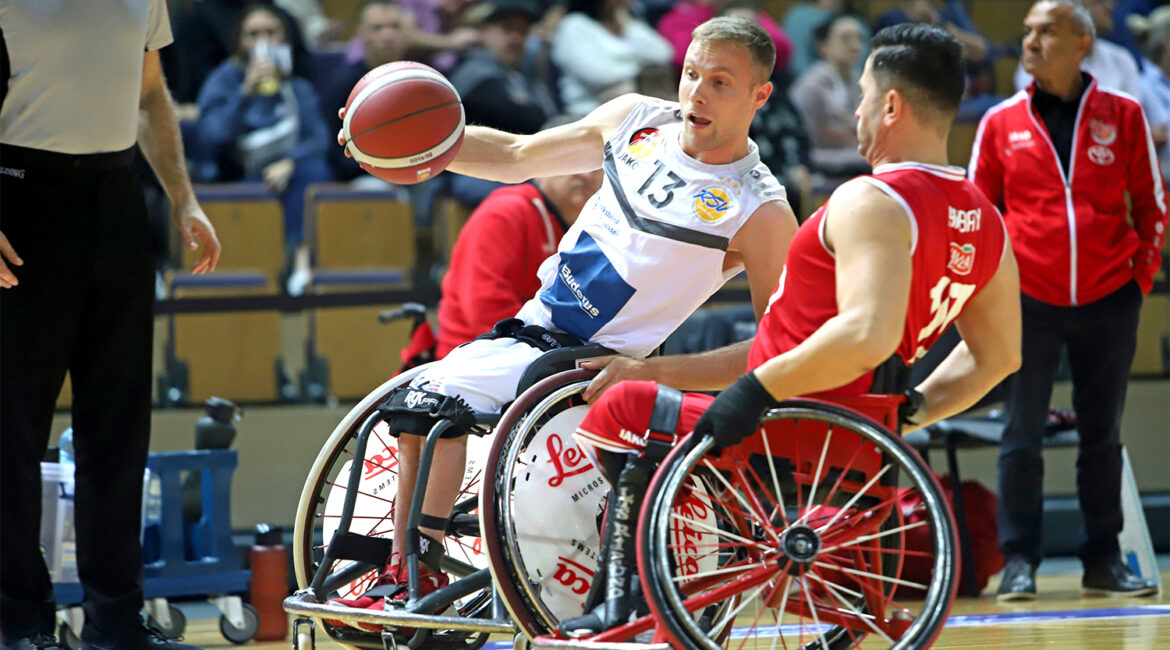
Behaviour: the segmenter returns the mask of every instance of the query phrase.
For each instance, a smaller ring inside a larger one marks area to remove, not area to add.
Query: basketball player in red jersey
[[[693,393],[683,394],[676,432],[712,436],[719,447],[732,446],[754,432],[764,410],[789,397],[814,394],[826,398],[870,392],[874,370],[893,355],[908,365],[919,359],[953,320],[964,340],[916,390],[919,409],[910,426],[921,426],[964,410],[1019,366],[1021,340],[1017,269],[999,212],[957,167],[946,167],[947,135],[962,94],[964,80],[959,42],[944,30],[924,24],[903,24],[884,29],[874,37],[861,83],[863,97],[857,109],[859,149],[873,167],[873,174],[845,182],[799,230],[790,247],[784,271],[754,340],[698,355],[642,359],[608,358],[582,364],[604,369],[586,393],[595,402],[574,437],[613,483],[614,460],[624,454],[639,456],[660,391],[655,381],[619,381],[646,378],[685,390],[724,390],[716,397]]]

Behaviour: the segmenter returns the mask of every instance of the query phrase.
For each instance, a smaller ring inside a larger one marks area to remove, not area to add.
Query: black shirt
[[[1033,104],[1036,111],[1044,123],[1061,164],[1067,181],[1073,137],[1080,100],[1092,79],[1088,74],[1082,72],[1082,87],[1073,99],[1066,101],[1044,90],[1036,83]]]

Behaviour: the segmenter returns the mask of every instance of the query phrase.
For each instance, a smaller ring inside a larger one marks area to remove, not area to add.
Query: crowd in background
[[[309,258],[303,246],[305,189],[312,183],[335,181],[386,186],[365,173],[332,142],[341,124],[336,113],[361,75],[382,64],[400,60],[424,61],[446,74],[462,96],[468,122],[520,133],[533,133],[550,121],[580,117],[607,100],[630,91],[674,100],[686,44],[694,27],[715,15],[737,14],[756,19],[773,36],[778,54],[772,80],[777,88],[751,127],[764,161],[785,185],[797,215],[807,214],[813,188],[868,171],[857,151],[854,110],[869,36],[884,26],[909,21],[939,23],[963,42],[967,63],[967,92],[959,118],[973,122],[999,100],[995,60],[1019,55],[1020,41],[993,43],[978,31],[963,0],[904,0],[873,16],[863,0],[819,0],[794,3],[785,15],[771,15],[759,0],[367,0],[351,25],[326,15],[320,0],[171,0],[175,44],[163,52],[164,71],[176,100],[183,105],[184,139],[196,182],[260,181],[283,202],[290,264],[303,272]],[[1155,0],[1086,0],[1100,38],[1084,66],[1104,84],[1136,96],[1142,103],[1164,163],[1170,162],[1170,11]],[[417,226],[429,228],[437,195],[450,196],[473,209],[498,185],[448,173],[409,191]],[[1030,81],[1020,68],[1012,81],[1017,89]],[[295,294],[304,281],[289,282]]]

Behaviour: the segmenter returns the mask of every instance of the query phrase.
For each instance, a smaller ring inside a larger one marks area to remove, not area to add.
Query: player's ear
[[[889,88],[883,95],[881,115],[883,124],[889,126],[901,118],[907,109],[905,98],[896,88]]]
[[[759,110],[768,100],[774,89],[773,83],[769,81],[766,81],[756,86],[753,104],[754,109]]]

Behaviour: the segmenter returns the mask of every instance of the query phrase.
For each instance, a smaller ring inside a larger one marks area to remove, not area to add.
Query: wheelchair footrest
[[[671,646],[667,643],[611,642],[613,641],[602,642],[592,641],[588,638],[576,639],[565,639],[546,636],[539,636],[532,640],[530,646],[534,650],[555,650],[573,648],[585,650],[671,650]]]
[[[311,594],[299,592],[284,600],[284,609],[287,613],[326,619],[332,619],[358,623],[368,623],[384,626],[511,634],[516,631],[512,622],[508,620],[469,618],[420,614],[397,609],[381,611],[356,609],[342,606],[318,603]]]

